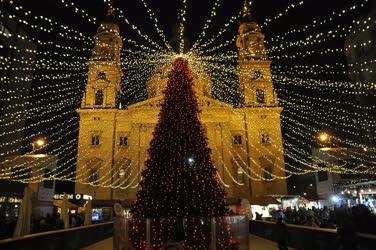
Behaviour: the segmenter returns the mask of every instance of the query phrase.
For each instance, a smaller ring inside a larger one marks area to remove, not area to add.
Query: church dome
[[[147,84],[148,98],[152,98],[157,97],[163,95],[163,92],[167,85],[168,79],[168,75],[172,68],[172,64],[169,64],[158,67],[151,76]],[[193,89],[194,87],[195,92],[198,97],[211,97],[212,81],[209,75],[205,72],[203,68],[194,67],[190,66],[192,73],[194,84]]]

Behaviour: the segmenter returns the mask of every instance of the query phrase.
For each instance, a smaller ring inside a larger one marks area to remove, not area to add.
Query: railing
[[[288,246],[298,249],[305,250],[332,250],[341,249],[374,250],[376,249],[376,235],[363,234],[359,233],[353,236],[349,235],[342,237],[339,235],[335,229],[330,229],[287,224],[287,238]],[[276,241],[275,233],[276,225],[274,222],[251,220],[250,223],[250,233],[272,241]],[[346,248],[340,248],[342,247],[348,247]]]
[[[113,235],[113,222],[108,222],[97,224],[73,228],[51,231],[23,236],[22,237],[0,240],[0,249],[9,250],[42,250],[46,249],[51,250],[77,250],[103,240]]]
[[[147,250],[156,249],[169,249],[169,247],[179,249],[197,249],[204,250],[209,249],[213,250],[228,249],[248,250],[249,225],[248,220],[245,216],[228,216],[224,217],[218,217],[212,218],[208,217],[162,218],[155,218],[151,219],[135,218],[125,222],[129,229],[123,230],[120,221],[114,221],[115,229],[115,240],[118,234],[129,230],[129,238],[125,244],[127,246],[131,246],[137,249],[143,249]]]

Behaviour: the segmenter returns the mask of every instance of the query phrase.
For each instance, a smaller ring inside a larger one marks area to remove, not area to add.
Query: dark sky
[[[269,38],[285,32],[294,28],[299,28],[311,23],[313,19],[321,19],[330,17],[333,11],[337,11],[345,7],[363,2],[359,0],[348,1],[336,0],[331,1],[319,0],[305,0],[303,5],[292,10],[282,18],[273,22],[263,30]],[[61,0],[45,0],[43,1],[20,1],[36,14],[40,14],[57,20],[63,24],[67,24],[89,36],[93,36],[97,27],[81,18],[74,11],[74,7],[63,7]],[[149,35],[153,40],[161,42],[154,28],[153,24],[150,20],[141,0],[114,0],[113,5],[124,11],[125,14],[130,21],[141,29],[143,33]],[[201,30],[205,21],[209,16],[214,0],[187,0],[187,14],[186,29],[189,40],[194,41]],[[171,36],[172,26],[176,23],[178,10],[181,5],[181,1],[177,0],[145,0],[157,18],[161,28],[168,38]],[[252,13],[256,20],[262,25],[266,18],[271,18],[284,11],[288,5],[293,3],[298,4],[301,0],[255,0],[252,6]],[[208,34],[215,34],[228,18],[240,11],[243,4],[243,0],[232,0],[230,1],[223,1],[219,8],[210,28],[209,27]],[[107,5],[101,0],[83,0],[77,1],[67,0],[64,2],[69,3],[73,2],[78,8],[86,11],[90,16],[94,16],[101,20],[105,16]],[[121,25],[122,30],[122,34],[125,38],[130,37],[135,40],[139,38],[122,20],[118,20]],[[344,18],[336,18],[335,24],[343,23],[354,19],[344,14]],[[229,37],[237,32],[237,21],[235,25],[231,26],[227,35]],[[356,11],[352,17],[359,15],[361,13]]]

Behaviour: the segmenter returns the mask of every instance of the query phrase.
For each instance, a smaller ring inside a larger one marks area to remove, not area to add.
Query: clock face
[[[260,78],[262,75],[261,71],[258,70],[253,73],[253,78],[256,79]]]
[[[98,75],[98,79],[103,80],[107,79],[106,78],[106,76],[104,72],[99,72]]]

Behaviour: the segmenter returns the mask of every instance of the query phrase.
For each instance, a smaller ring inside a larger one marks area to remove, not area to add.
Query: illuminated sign
[[[92,196],[90,195],[75,193],[77,194],[65,194],[66,195],[68,200],[92,200]],[[54,199],[57,200],[62,200],[64,198],[64,194],[58,194],[54,194]]]
[[[17,197],[9,197],[1,196],[0,199],[0,203],[6,203],[4,202],[11,203],[21,203],[22,201],[22,199]]]

